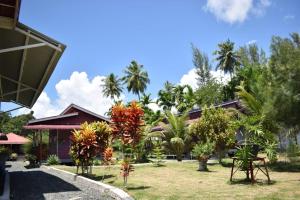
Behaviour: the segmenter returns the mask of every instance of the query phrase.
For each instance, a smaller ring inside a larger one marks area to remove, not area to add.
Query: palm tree
[[[170,111],[173,105],[174,107],[175,103],[175,96],[173,95],[174,85],[171,83],[167,81],[164,84],[164,88],[160,90],[159,89],[158,95],[157,104],[165,110],[169,110]]]
[[[167,111],[166,114],[166,118],[168,122],[164,129],[164,135],[166,142],[167,143],[164,143],[167,147],[169,149],[174,153],[176,154],[178,162],[182,160],[182,153],[183,155],[185,145],[188,139],[188,130],[186,125],[187,113],[184,114],[180,116],[175,115],[169,111]]]
[[[106,97],[110,97],[110,98],[115,100],[115,97],[120,97],[120,96],[122,92],[122,88],[121,83],[122,85],[121,79],[120,79],[115,75],[112,73],[111,72],[104,80],[103,89],[103,93]]]
[[[124,70],[125,75],[122,79],[127,85],[127,87],[128,91],[138,95],[138,99],[140,100],[140,93],[144,93],[145,89],[146,91],[147,86],[150,82],[150,80],[148,77],[148,73],[145,71],[143,71],[143,65],[139,65],[136,61],[133,60],[129,66]]]
[[[234,43],[232,42],[228,39],[227,41],[222,43],[218,44],[219,50],[214,51],[214,55],[218,55],[217,56],[216,60],[218,61],[217,68],[222,70],[226,73],[228,73],[229,71],[231,78],[233,73],[234,72],[236,67],[239,65],[238,56],[236,52],[234,50]]]

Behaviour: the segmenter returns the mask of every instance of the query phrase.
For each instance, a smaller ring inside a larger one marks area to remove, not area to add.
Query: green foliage
[[[229,112],[222,108],[216,108],[212,106],[209,108],[205,106],[202,110],[202,116],[198,120],[191,124],[189,129],[189,133],[193,141],[198,142],[205,142],[209,140],[216,143],[216,150],[218,154],[220,159],[221,159],[223,153],[227,146],[233,143],[235,139],[235,130],[233,124],[232,125],[233,114]]]
[[[243,170],[247,170],[249,168],[250,160],[252,157],[253,159],[253,154],[251,152],[252,150],[251,145],[244,145],[246,146],[239,147],[235,155],[236,158],[237,156],[238,163],[241,167]]]
[[[56,155],[49,155],[47,159],[47,165],[56,165],[60,164],[61,161],[60,160],[58,156]]]
[[[166,82],[164,87],[166,87],[158,92],[158,99],[157,101],[158,105],[162,107],[164,111],[170,111],[173,107],[177,109],[179,113],[182,113],[190,110],[194,105],[196,103],[194,93],[192,88],[188,85],[182,85],[184,86],[179,85],[175,86],[172,84],[168,82]]]
[[[216,59],[218,61],[217,68],[222,70],[226,73],[230,73],[231,76],[235,70],[240,64],[238,60],[238,57],[237,52],[234,51],[234,43],[229,40],[229,39],[226,41],[218,44],[218,48],[220,48],[213,53],[217,56]]]
[[[0,154],[3,155],[8,156],[12,153],[11,152],[8,148],[4,146],[0,146]]]
[[[143,94],[139,103],[140,103],[142,108],[144,112],[144,120],[146,125],[153,125],[151,126],[157,125],[158,122],[161,121],[162,118],[160,110],[156,111],[154,111],[148,106],[151,104],[156,102],[153,102],[150,97],[152,95],[150,94]]]
[[[18,156],[18,154],[16,153],[11,153],[10,158],[10,160],[14,160],[13,161],[17,160]]]
[[[223,85],[214,79],[212,79],[209,81],[204,85],[200,88],[195,91],[195,95],[194,96],[196,103],[199,107],[203,107],[206,105],[216,105],[222,103],[222,102],[224,98],[223,89]]]
[[[23,129],[23,126],[27,124],[29,120],[30,120],[34,119],[33,114],[33,112],[30,113],[12,117],[11,118],[10,114],[4,113],[0,113],[0,132],[7,133],[11,133],[21,134]]]
[[[33,166],[37,165],[37,156],[32,154],[25,154],[25,158],[28,162],[29,160],[29,166]]]
[[[150,155],[154,158],[153,162],[154,166],[161,166],[161,165],[163,161],[161,160],[165,158],[165,157],[163,153],[163,152],[160,142],[157,142],[153,150],[152,149],[152,154]]]
[[[172,152],[177,155],[177,160],[180,161],[182,160],[182,155],[184,151],[184,146],[188,144],[188,130],[186,125],[187,113],[184,113],[184,114],[180,116],[176,116],[176,115],[168,111],[166,113],[166,118],[168,122],[168,124],[164,125],[164,133],[163,131],[165,143],[164,142],[165,147]]]
[[[169,110],[169,112],[174,105],[175,107],[175,101],[174,97],[173,92],[174,85],[168,81],[164,83],[164,88],[160,90],[159,90],[158,94],[158,98],[157,102],[160,107],[162,107],[163,110]]]
[[[94,167],[95,166],[99,166],[101,163],[102,162],[98,159],[94,159],[93,162]]]
[[[120,79],[115,75],[112,73],[111,72],[104,80],[103,89],[102,93],[103,91],[104,96],[109,97],[112,99],[115,99],[115,97],[119,98],[122,92],[122,85],[121,79]]]
[[[287,149],[287,156],[289,157],[293,157],[300,156],[300,149],[298,145],[291,141],[290,141],[288,146]]]
[[[193,156],[194,156],[200,161],[207,161],[213,152],[215,148],[215,143],[213,143],[209,141],[208,141],[204,143],[199,143],[194,146],[193,151],[192,150]]]
[[[140,99],[140,94],[145,92],[148,83],[149,84],[150,83],[150,79],[148,78],[148,74],[147,72],[143,70],[143,65],[138,64],[137,62],[133,60],[128,67],[124,70],[125,75],[122,79],[125,83],[127,86],[128,91],[131,92],[131,90],[133,94],[137,94],[139,99]]]
[[[265,146],[265,150],[264,150],[267,155],[267,159],[268,158],[270,163],[275,163],[277,160],[277,148],[278,144],[275,142],[267,142]]]
[[[26,143],[21,146],[22,150],[25,154],[35,154],[36,152],[36,150],[33,146],[33,144],[31,140],[30,142]]]
[[[203,53],[197,48],[192,44],[193,58],[193,63],[196,70],[197,78],[197,82],[199,87],[202,87],[207,84],[206,83],[210,81],[212,77],[211,76],[210,72],[211,68],[211,66],[209,62],[208,56]]]

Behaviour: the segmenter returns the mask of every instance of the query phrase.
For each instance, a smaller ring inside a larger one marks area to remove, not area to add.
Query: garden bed
[[[123,189],[136,199],[150,200],[159,199],[247,199],[300,199],[299,183],[300,181],[300,171],[292,172],[282,172],[271,170],[270,174],[272,182],[269,186],[266,181],[264,175],[258,175],[258,183],[252,186],[250,183],[246,183],[242,181],[237,181],[233,183],[229,183],[230,168],[219,165],[208,165],[209,172],[201,172],[197,171],[197,162],[178,162],[173,163],[165,163],[165,165],[160,167],[154,167],[150,165],[135,166],[135,171],[129,176],[127,189],[123,187],[123,181],[120,175],[119,167],[112,167],[109,171],[103,167],[98,167],[93,169],[94,176],[88,177]],[[64,166],[56,166],[57,168],[72,172],[76,171],[76,167]],[[242,180],[245,176],[242,171],[237,173],[236,180]]]

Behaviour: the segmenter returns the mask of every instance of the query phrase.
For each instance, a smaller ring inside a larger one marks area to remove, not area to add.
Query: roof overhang
[[[31,108],[34,104],[46,85],[51,75],[55,68],[58,61],[65,49],[66,46],[52,39],[21,23],[17,22],[15,26],[12,29],[0,28],[0,102],[13,102],[26,107]],[[5,0],[0,0],[1,3]]]
[[[36,130],[66,130],[81,129],[81,125],[27,125],[22,127],[25,129]]]
[[[21,3],[21,0],[0,0],[0,28],[10,29],[14,29],[16,27],[18,20],[20,7]]]

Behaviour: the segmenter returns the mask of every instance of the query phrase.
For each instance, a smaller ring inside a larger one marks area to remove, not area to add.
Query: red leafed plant
[[[103,155],[103,161],[105,165],[111,165],[112,163],[113,149],[110,147],[108,147],[104,150]]]
[[[111,117],[112,125],[113,132],[112,130],[113,136],[115,138],[120,138],[123,144],[127,145],[130,144],[134,147],[140,140],[141,136],[141,128],[144,124],[143,118],[144,114],[143,109],[134,101],[130,104],[131,105],[127,107],[122,104],[118,104],[114,106],[113,105]]]
[[[130,164],[130,162],[129,158],[124,158],[121,164],[121,170],[120,174],[122,175],[124,182],[125,187],[126,187],[128,178],[130,172],[134,171],[134,166]]]
[[[143,109],[134,101],[127,107],[122,104],[118,104],[112,107],[111,119],[112,123],[112,133],[114,138],[120,138],[123,144],[123,150],[125,145],[135,148],[136,144],[138,144],[141,138],[141,134],[142,132],[141,128],[144,124],[143,118],[144,114]],[[133,167],[130,163],[129,158],[123,156],[123,160],[121,169],[121,173],[124,178],[124,185],[128,184],[127,183],[127,178],[132,170],[133,172]]]

